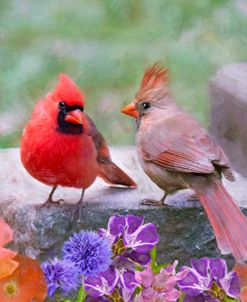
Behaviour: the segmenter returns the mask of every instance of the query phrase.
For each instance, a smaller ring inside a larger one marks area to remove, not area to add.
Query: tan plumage
[[[141,164],[146,173],[159,187],[169,194],[181,189],[190,188],[194,189],[206,212],[214,230],[219,247],[222,253],[232,253],[238,261],[247,260],[247,220],[241,212],[225,189],[221,181],[221,176],[224,175],[228,180],[233,181],[234,177],[228,160],[222,149],[209,137],[205,129],[193,118],[175,103],[169,92],[167,70],[158,64],[155,65],[145,71],[139,90],[133,103],[124,108],[123,112],[135,117],[137,121],[136,143]]]

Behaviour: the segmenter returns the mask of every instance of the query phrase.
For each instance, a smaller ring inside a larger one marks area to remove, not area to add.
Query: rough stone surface
[[[0,161],[1,165],[0,176],[0,216],[3,216],[15,231],[15,236],[12,247],[25,254],[42,259],[59,255],[60,248],[65,239],[73,233],[82,229],[89,229],[96,230],[100,227],[105,227],[110,216],[115,213],[133,213],[137,215],[145,215],[145,222],[154,222],[157,226],[161,238],[158,249],[163,261],[170,261],[176,258],[185,264],[191,256],[198,257],[205,255],[212,256],[219,256],[219,252],[216,246],[213,233],[203,210],[198,202],[187,201],[187,197],[192,194],[188,190],[169,197],[169,202],[173,207],[159,208],[153,208],[140,206],[141,199],[146,198],[160,199],[163,192],[146,177],[139,164],[133,147],[116,147],[111,149],[114,161],[127,171],[138,184],[138,189],[127,189],[110,187],[99,178],[85,193],[85,200],[88,204],[82,211],[82,218],[80,222],[75,221],[73,217],[73,204],[79,199],[80,190],[64,188],[60,188],[56,194],[56,198],[65,198],[65,205],[39,209],[35,206],[45,201],[51,188],[38,182],[29,175],[22,166],[20,162],[18,149],[8,149],[0,151]],[[244,190],[246,188],[247,180],[241,176],[237,174],[237,182],[233,184],[226,181],[226,186],[238,204],[243,207],[247,205]]]
[[[247,117],[247,62],[242,62],[244,63],[233,64],[225,66],[218,71],[211,81],[209,87],[209,91],[211,102],[211,127],[210,125],[211,132],[215,137],[218,142],[223,148],[230,160],[234,169],[235,169],[243,175],[247,176]]]

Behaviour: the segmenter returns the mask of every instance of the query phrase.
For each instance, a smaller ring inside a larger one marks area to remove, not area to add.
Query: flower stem
[[[82,285],[79,290],[76,302],[84,302],[86,297],[87,297],[87,294],[84,288],[84,276],[82,279]]]

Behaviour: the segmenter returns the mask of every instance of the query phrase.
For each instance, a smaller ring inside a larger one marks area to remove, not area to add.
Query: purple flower
[[[132,288],[131,290],[127,288],[123,287],[121,287],[120,290],[121,297],[123,298],[123,301],[127,302],[131,302],[135,301],[134,298],[134,291]]]
[[[97,297],[87,296],[85,300],[85,302],[112,302],[112,299],[105,297],[101,296],[103,297]]]
[[[117,272],[113,266],[111,266],[107,271],[103,272],[95,276],[90,276],[86,278],[84,283],[85,289],[91,297],[98,297],[106,295],[107,296],[111,295],[113,293],[118,282],[119,277],[117,273]]]
[[[92,275],[94,275],[100,272],[106,271],[111,263],[112,252],[108,241],[100,236],[96,233],[92,231],[81,231],[80,233],[76,234],[69,238],[69,240],[64,243],[62,250],[63,258],[72,262],[79,270],[80,274],[86,277]]]
[[[109,219],[107,230],[103,229],[99,229],[99,234],[107,239],[113,246],[115,255],[124,255],[132,259],[133,261],[142,265],[145,265],[150,262],[150,257],[149,253],[159,241],[159,237],[155,225],[151,223],[143,224],[145,219],[141,216],[137,216],[130,214],[126,216],[121,216],[117,215],[113,216]]]
[[[130,259],[135,263],[145,266],[149,263],[150,263],[151,259],[150,253],[138,253],[135,251],[126,251],[124,254],[125,257]]]
[[[236,272],[233,272],[227,273],[227,266],[225,260],[218,258],[214,259],[210,259],[210,265],[211,273],[214,279],[218,281],[219,286],[222,288],[229,297],[235,298],[239,297],[240,293],[240,281],[238,277]]]
[[[70,291],[75,290],[79,288],[81,284],[81,277],[78,270],[75,268],[74,264],[69,261],[65,260],[62,261],[56,258],[52,261],[48,262],[48,261],[43,263],[42,266],[44,273],[48,289],[48,294],[50,297],[54,295],[56,291],[62,292],[65,294],[69,293]]]
[[[127,215],[125,221],[126,223],[123,235],[123,241],[126,248],[130,248],[137,252],[138,253],[147,253],[152,250],[159,240],[159,238],[155,225],[151,223],[143,224],[144,222],[144,217],[140,217],[132,215]]]
[[[119,215],[113,215],[109,220],[107,229],[100,229],[98,234],[107,241],[112,246],[113,256],[112,264],[111,265],[107,272],[100,273],[96,276],[86,278],[85,283],[85,288],[89,290],[89,295],[94,297],[114,295],[120,295],[127,302],[133,301],[133,297],[135,289],[138,285],[135,276],[135,271],[136,265],[146,265],[151,262],[150,251],[159,241],[159,237],[156,230],[155,225],[150,223],[144,225],[144,218],[132,215],[123,216]]]
[[[192,268],[188,267],[182,267],[178,274],[178,278],[177,283],[181,290],[187,294],[187,295],[184,301],[188,301],[197,302],[204,301],[215,302],[220,301],[220,297],[227,296],[233,298],[238,298],[240,294],[240,283],[236,273],[233,272],[227,273],[227,266],[225,260],[218,258],[208,259],[210,258],[203,258],[199,259],[195,259],[191,260]]]
[[[170,265],[165,268],[161,269],[157,275],[153,273],[150,264],[145,271],[136,273],[136,278],[139,282],[142,287],[142,292],[136,297],[136,302],[146,302],[159,301],[170,302],[177,301],[180,295],[179,291],[175,288],[176,284],[176,273],[175,269],[177,265],[177,261]]]
[[[182,279],[177,282],[181,290],[187,294],[191,296],[196,296],[203,292],[208,290],[211,288],[213,279],[210,272],[210,260],[207,258],[203,258],[199,260],[195,259],[191,260],[192,268],[188,267],[182,267],[180,271],[181,274],[187,272],[186,276]]]
[[[184,298],[183,302],[219,302],[221,301],[217,299],[210,296],[210,295],[203,293],[199,294],[201,295],[195,296],[188,296],[188,295]]]

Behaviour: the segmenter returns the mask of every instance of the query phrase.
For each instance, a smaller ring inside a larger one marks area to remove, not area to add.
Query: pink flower
[[[177,261],[163,269],[161,269],[159,273],[155,275],[152,271],[150,264],[145,271],[136,273],[136,279],[142,287],[142,291],[136,298],[136,302],[173,302],[177,300],[180,296],[180,292],[175,288],[176,284],[176,273],[175,269],[177,265]]]
[[[18,262],[12,259],[18,254],[17,253],[4,247],[7,244],[12,241],[13,237],[13,231],[5,221],[0,217],[0,279],[2,279],[10,275],[16,270],[18,266]]]

